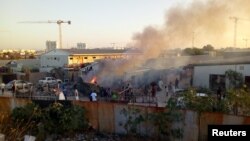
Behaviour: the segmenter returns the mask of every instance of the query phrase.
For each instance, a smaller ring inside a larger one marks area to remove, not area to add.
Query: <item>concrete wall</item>
[[[141,115],[146,115],[150,113],[161,112],[168,109],[163,108],[139,106],[131,105],[116,103],[98,102],[78,101],[73,101],[73,104],[83,107],[87,110],[87,117],[92,126],[102,132],[114,133],[118,133],[125,134],[126,132],[123,126],[127,119],[127,117],[120,112],[124,109],[133,108],[139,109]],[[183,138],[182,141],[207,141],[207,126],[210,124],[250,124],[250,117],[242,116],[227,115],[219,113],[203,113],[199,114],[196,112],[188,110],[184,110],[186,111],[182,111],[184,115],[184,120],[176,125],[180,127],[184,130]],[[0,112],[5,112],[10,113],[14,107],[23,106],[32,101],[28,99],[13,99],[9,97],[0,97]],[[148,122],[143,124],[139,125],[138,130],[141,134],[148,135],[158,135],[157,131],[153,124]]]

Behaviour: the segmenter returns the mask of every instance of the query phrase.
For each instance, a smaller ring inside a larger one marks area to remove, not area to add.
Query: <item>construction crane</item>
[[[237,43],[237,26],[238,20],[245,20],[250,21],[249,19],[245,19],[233,16],[234,17],[230,17],[228,18],[234,21],[234,46],[236,49]]]
[[[62,23],[66,23],[71,24],[71,21],[66,21],[60,20],[54,21],[48,20],[50,21],[28,21],[18,22],[21,23],[54,23],[58,24],[59,28],[59,48],[62,49],[62,36],[61,25]]]

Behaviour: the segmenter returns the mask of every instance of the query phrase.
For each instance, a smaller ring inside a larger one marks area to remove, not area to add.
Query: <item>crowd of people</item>
[[[165,91],[167,97],[168,96],[174,94],[176,88],[179,88],[179,81],[180,81],[176,76],[174,81],[172,77],[172,79],[168,81],[160,79],[156,79],[149,84],[145,84],[144,86],[140,87],[139,88],[134,85],[133,86],[133,82],[125,81],[120,84],[120,88],[110,88],[98,87],[98,89],[91,89],[89,93],[84,93],[79,93],[80,84],[75,81],[71,82],[70,83],[69,85],[64,83],[59,82],[56,86],[52,86],[48,84],[45,86],[41,86],[41,90],[37,91],[44,91],[55,94],[58,98],[60,100],[67,100],[68,97],[70,97],[70,100],[80,100],[80,95],[86,98],[87,97],[91,101],[96,101],[100,98],[101,99],[105,98],[105,100],[117,100],[131,102],[136,102],[137,98],[137,96],[148,96],[153,98],[155,102],[156,100],[156,96],[158,91]],[[12,90],[14,96],[15,92],[16,94],[16,88],[14,83]],[[4,87],[1,92],[4,93]],[[0,88],[2,88],[2,85],[0,85]],[[36,90],[39,88],[35,87]],[[94,84],[97,85],[97,83]]]

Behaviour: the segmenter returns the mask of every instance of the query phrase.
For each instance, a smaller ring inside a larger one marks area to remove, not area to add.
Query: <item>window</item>
[[[70,57],[70,60],[73,60],[73,57]]]
[[[93,55],[93,59],[96,59],[95,55],[94,57]]]
[[[219,86],[224,89],[225,87],[225,75],[223,75],[211,74],[210,77],[210,89],[215,90],[217,90]]]
[[[88,57],[84,57],[84,59],[88,59]]]
[[[54,59],[55,60],[57,60],[56,56]]]
[[[244,70],[244,66],[239,66],[239,70]]]
[[[249,88],[250,86],[250,76],[245,76],[245,83]]]

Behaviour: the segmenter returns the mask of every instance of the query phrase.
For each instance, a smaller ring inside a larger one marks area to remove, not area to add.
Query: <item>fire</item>
[[[90,83],[95,84],[96,84],[96,81],[97,77],[95,76],[91,79]]]

